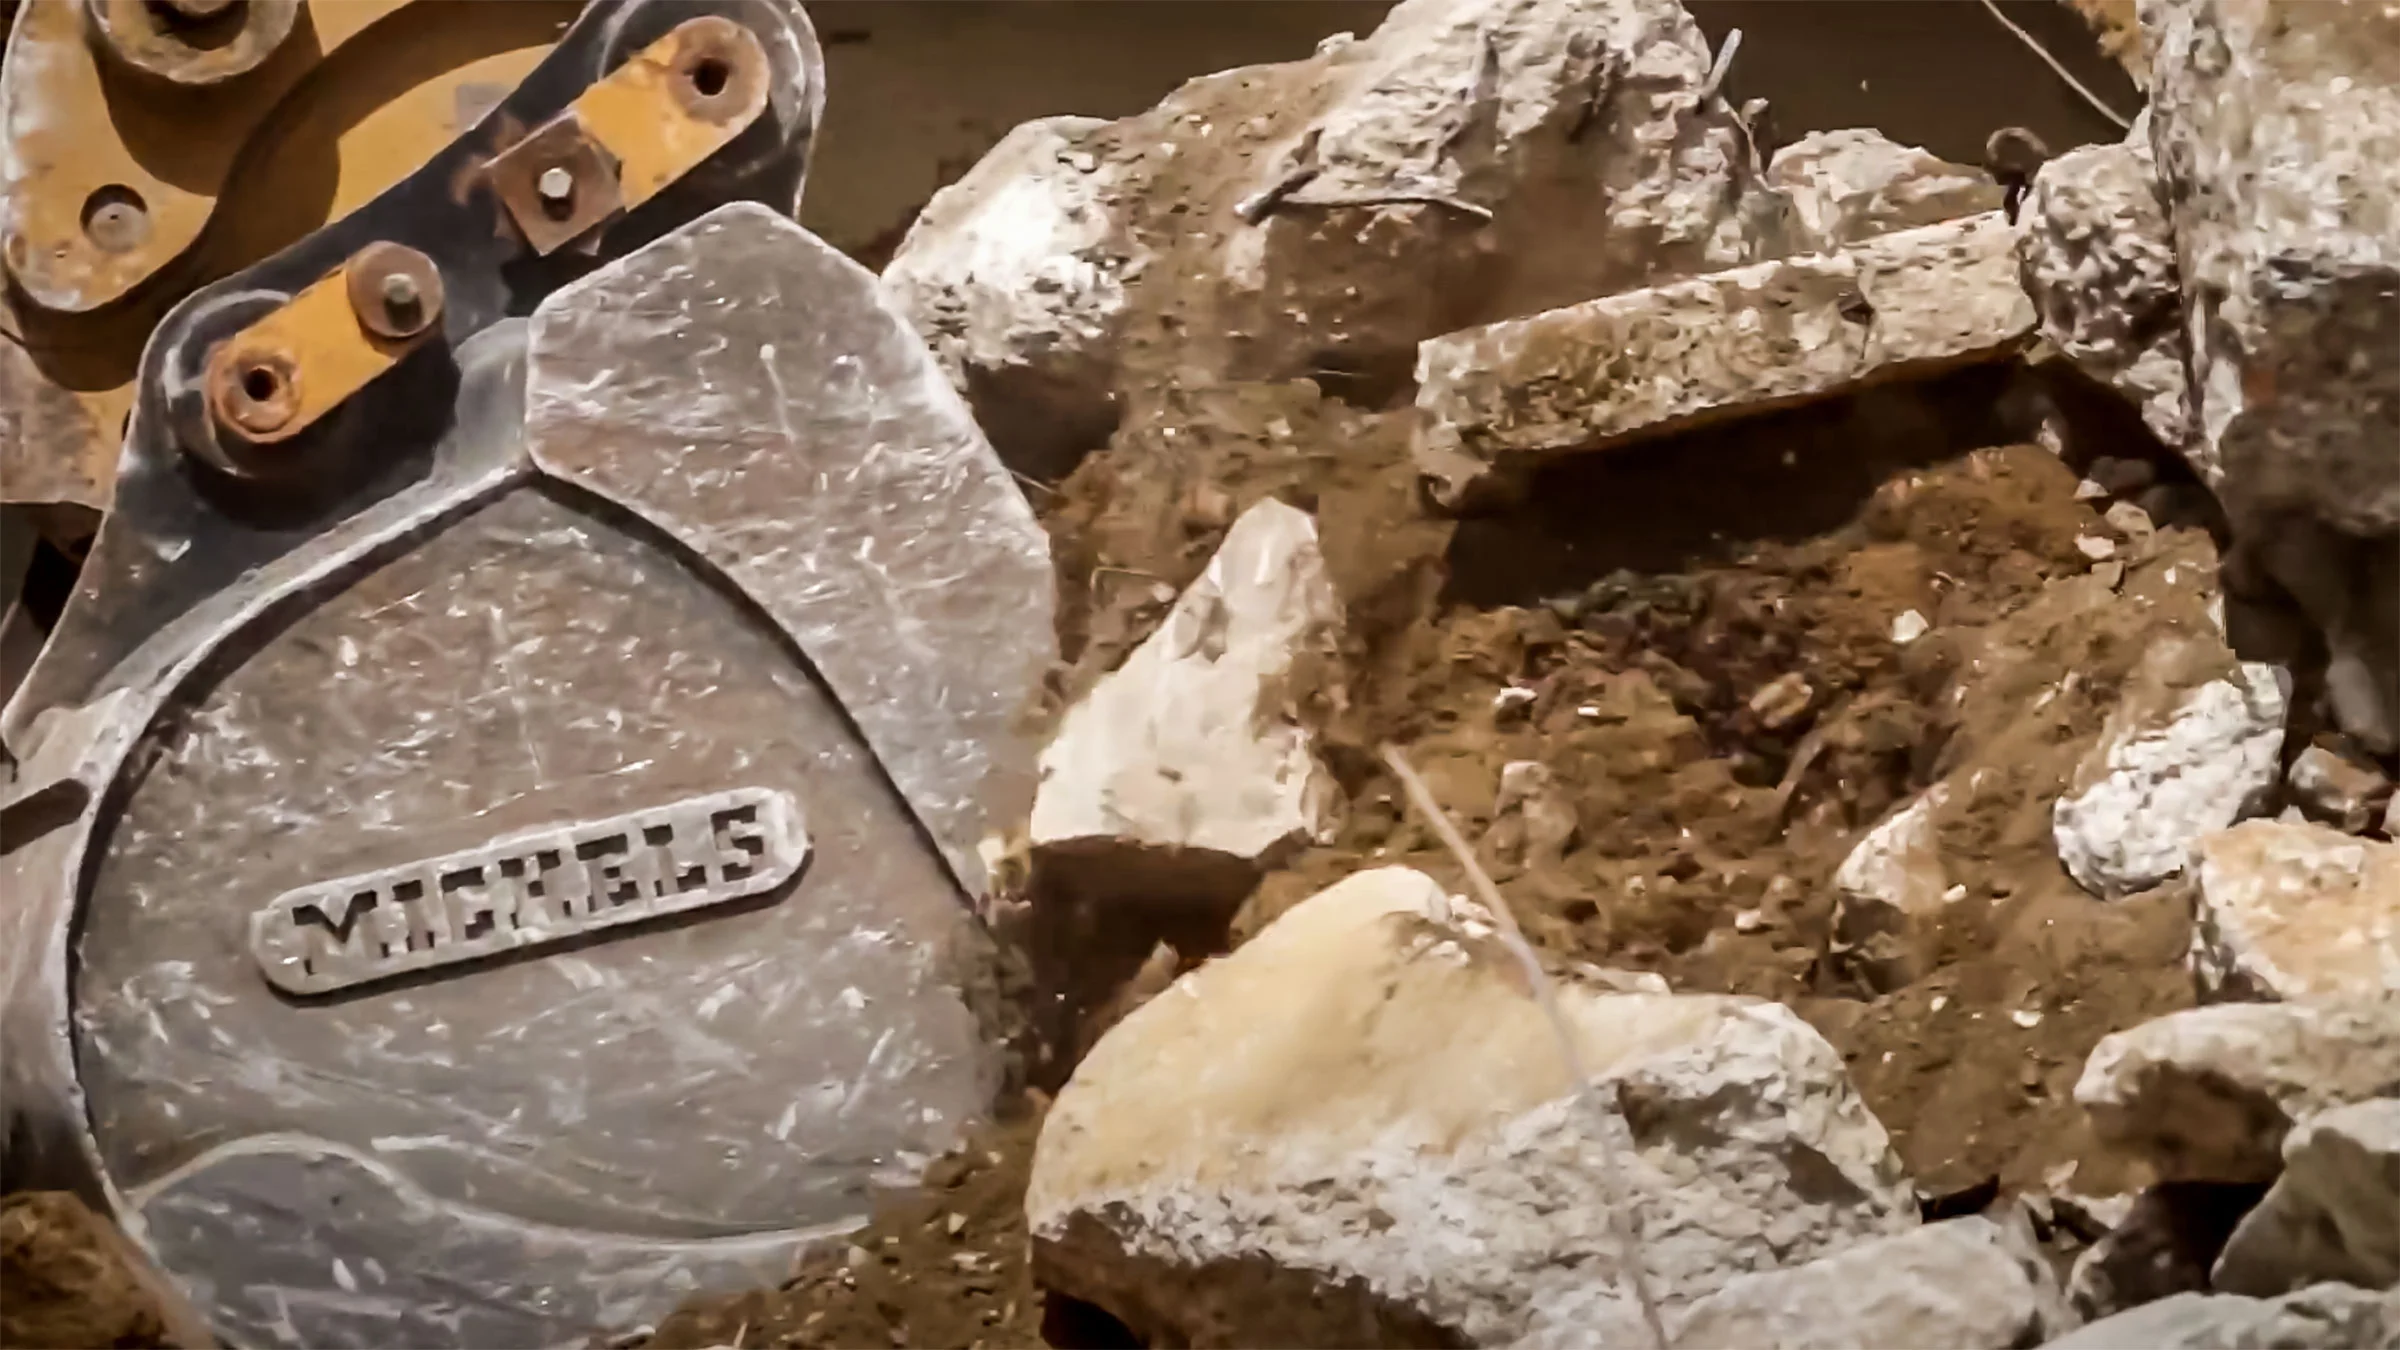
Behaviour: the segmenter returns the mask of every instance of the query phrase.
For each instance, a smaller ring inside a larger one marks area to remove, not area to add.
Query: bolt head
[[[406,310],[415,308],[421,300],[421,291],[414,277],[402,272],[394,272],[386,275],[381,280],[379,293],[387,307],[397,310]]]
[[[536,191],[544,201],[554,204],[563,204],[571,199],[574,189],[574,179],[572,173],[563,166],[554,166],[542,171],[536,182]]]

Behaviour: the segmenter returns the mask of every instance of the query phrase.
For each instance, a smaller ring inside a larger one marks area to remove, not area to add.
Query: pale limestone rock
[[[2326,1283],[2270,1301],[2229,1294],[2182,1293],[2088,1325],[2047,1345],[2044,1350],[2387,1350],[2400,1342],[2400,1291],[2372,1291]]]
[[[1287,684],[1302,659],[1330,653],[1343,617],[1308,514],[1269,498],[1241,514],[1203,573],[1183,594],[1155,634],[1068,712],[1043,755],[1029,834],[1037,866],[1163,864],[1238,890],[1247,868],[1271,863],[1284,851],[1320,837],[1329,826],[1337,787],[1313,754],[1311,733],[1295,714]]]
[[[2199,848],[2200,893],[2193,934],[2192,965],[2203,999],[2312,1000],[2371,998],[2400,993],[2400,845],[2375,843],[2317,825],[2254,820],[2207,838]]]
[[[1920,227],[2001,209],[2004,193],[1990,175],[1981,169],[1944,161],[1917,147],[1902,146],[1869,128],[1811,132],[1774,153],[1766,180],[1789,197],[1804,237],[1796,241],[1802,251],[1828,251],[1881,234]]]
[[[2005,1350],[2039,1343],[2069,1323],[2054,1276],[2041,1260],[1991,1219],[1972,1215],[1869,1241],[1800,1266],[1739,1277],[1686,1311],[1674,1329],[1677,1344],[1719,1350],[1854,1350],[1863,1346],[1942,1347],[1946,1350]]]
[[[1547,766],[1537,761],[1514,761],[1503,765],[1493,811],[1493,824],[1488,843],[1495,852],[1526,865],[1554,865],[1561,861],[1575,840],[1579,824],[1574,805]]]
[[[2035,176],[2020,214],[2024,228],[2019,247],[2023,284],[2041,313],[2041,334],[2079,368],[2130,399],[2159,441],[2180,451],[2191,441],[2185,373],[2188,349],[2173,239],[2161,202],[2145,128],[2138,127],[2124,143],[2076,147],[2046,162]]]
[[[2392,793],[2392,783],[2378,770],[2326,747],[2312,744],[2298,752],[2285,776],[2291,799],[2311,818],[2353,835],[2366,832]]]
[[[2261,6],[2225,0],[2143,0],[2140,17],[2155,74],[2149,130],[2187,294],[2200,436],[2194,457],[2219,492],[2250,505],[2300,505],[2329,525],[2360,535],[2388,535],[2400,528],[2400,459],[2391,448],[2400,431],[2400,280],[2400,84],[2391,79],[2387,60],[2400,46],[2400,10],[2375,2]]]
[[[2214,1285],[2220,1291],[2261,1296],[2281,1294],[2327,1280],[2370,1288],[2400,1288],[2400,1098],[2385,1098],[2336,1107],[2304,1120],[2287,1136],[2283,1148],[2285,1169],[2265,1198],[2237,1227],[2215,1266]]]
[[[1900,988],[1923,976],[1932,957],[1933,926],[1946,906],[1949,881],[1937,847],[1934,818],[1948,796],[1947,786],[1937,784],[1874,827],[1855,845],[1833,877],[1838,899],[1834,922],[1835,957],[1874,988],[1885,991]]]
[[[2338,1104],[2400,1094],[2400,998],[2367,1003],[2225,1003],[2172,1013],[2103,1039],[2091,1054],[2074,1092],[2101,1140],[2147,1160],[2164,1180],[2267,1182],[2280,1171],[2282,1138],[2296,1120]]]
[[[1018,125],[963,177],[931,197],[883,273],[882,286],[928,342],[1003,458],[1020,471],[1047,475],[1071,467],[1074,453],[1104,439],[1112,419],[1117,335],[1127,304],[1126,274],[1134,259],[1115,212],[1118,168],[1080,147],[1110,125],[1096,118],[1053,117]]]
[[[1996,212],[1866,240],[1841,252],[1794,257],[1629,292],[1432,339],[1418,350],[1419,462],[1445,500],[1461,500],[1494,468],[1507,471],[1562,453],[1606,448],[1708,422],[1760,413],[1896,379],[2005,356],[2031,331],[2035,315],[2015,276],[2014,229]]]
[[[2199,840],[2263,809],[2277,780],[2287,697],[2282,671],[2259,663],[2240,663],[2228,677],[2203,678],[2227,658],[2221,644],[2171,636],[2148,650],[2093,748],[2078,767],[2071,789],[2054,806],[2054,839],[2061,860],[2075,880],[2098,896],[2116,897],[2149,888],[2184,871]]]
[[[1851,1089],[1836,1051],[1783,1006],[1739,998],[1603,992],[1571,979],[1560,987],[1562,1011],[1605,1108],[1576,1093],[1551,1026],[1474,910],[1419,873],[1394,867],[1359,874],[1293,908],[1239,950],[1194,972],[1111,1030],[1079,1067],[1043,1125],[1026,1202],[1037,1264],[1049,1286],[1104,1307],[1156,1344],[1358,1345],[1449,1336],[1479,1345],[1534,1340],[1589,1345],[1597,1328],[1632,1325],[1607,1179],[1611,1161],[1637,1202],[1645,1267],[1665,1307],[1678,1311],[1744,1273],[1799,1263],[1917,1224],[1913,1195],[1885,1133]]]

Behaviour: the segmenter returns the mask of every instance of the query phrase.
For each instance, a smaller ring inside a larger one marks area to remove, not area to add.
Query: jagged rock
[[[2400,1288],[2400,1098],[2386,1098],[2332,1108],[2301,1122],[2283,1142],[2285,1169],[2263,1201],[2240,1222],[2218,1260],[2212,1280],[2220,1291],[2261,1296],[2279,1295],[2326,1279],[2369,1288]]]
[[[2170,1182],[2142,1191],[2115,1225],[2076,1259],[2067,1282],[2067,1296],[2080,1319],[2095,1320],[2178,1293],[2208,1290],[2210,1267],[2246,1210],[2257,1201],[2260,1189],[2256,1184]]]
[[[2240,549],[2260,554],[2269,574],[2306,609],[2330,652],[2329,695],[2341,727],[2381,754],[2400,744],[2400,457],[2391,453],[2400,425],[2400,233],[2400,87],[2373,63],[2400,46],[2400,11],[2371,3],[2259,7],[2222,0],[2148,0],[2141,23],[2154,70],[2150,131],[2186,294],[2195,436],[2189,455],[2226,505]]]
[[[2031,330],[2035,316],[2016,278],[2012,227],[1996,212],[1876,237],[1839,252],[1794,257],[1629,292],[1429,340],[1419,351],[1420,466],[1446,501],[1467,500],[1495,468],[1505,472],[1560,453],[1606,448],[1712,421],[1765,412],[1893,379],[2004,356]]]
[[[1252,300],[1251,340],[1272,349],[1285,375],[1296,358],[1353,369],[1391,365],[1401,375],[1419,340],[1462,325],[1578,301],[1666,278],[1715,270],[1783,252],[1783,202],[1752,171],[1747,140],[1729,106],[1702,98],[1713,56],[1699,27],[1675,0],[1403,0],[1370,36],[1320,60],[1321,110],[1253,159],[1254,178],[1238,185],[1243,212],[1259,222],[1228,237],[1223,274]]]
[[[1113,1029],[1079,1066],[1043,1125],[1026,1202],[1037,1267],[1048,1286],[1104,1307],[1154,1344],[1505,1344],[1528,1336],[1582,1344],[1631,1318],[1609,1174],[1638,1199],[1644,1269],[1670,1313],[1712,1294],[1740,1274],[1803,1262],[1916,1224],[1914,1197],[1884,1131],[1859,1101],[1832,1046],[1781,1005],[1729,997],[1600,992],[1570,977],[1560,988],[1561,1009],[1605,1108],[1576,1092],[1550,1025],[1478,913],[1419,873],[1392,867],[1358,874],[1291,909],[1233,954],[1196,970]]]
[[[2259,663],[2239,663],[2230,675],[2212,677],[2228,660],[2221,643],[2169,636],[2146,652],[2097,743],[2078,767],[2071,789],[2054,806],[2054,838],[2060,858],[2076,881],[2098,896],[2116,897],[2152,887],[2185,870],[2200,839],[2263,809],[2277,780],[2287,695],[2282,671]]]
[[[2270,1301],[2229,1294],[2184,1293],[2090,1324],[2047,1345],[2044,1350],[2359,1350],[2369,1347],[2384,1350],[2400,1342],[2400,1291],[2377,1292],[2327,1283]]]
[[[2147,1160],[2162,1179],[2264,1183],[2280,1172],[2282,1139],[2296,1120],[2337,1105],[2400,1093],[2400,999],[2348,1004],[2266,1003],[2223,1004],[2179,1011],[2104,1038],[2090,1056],[2074,1093],[2100,1139]]]
[[[1834,921],[1834,953],[1843,964],[1875,989],[1887,991],[1902,987],[1921,977],[1933,957],[1934,925],[1948,902],[1949,880],[1937,848],[1933,818],[1947,797],[1947,787],[1937,784],[1874,827],[1849,853],[1833,878],[1839,896]]]
[[[2171,232],[2159,194],[2145,126],[2138,125],[2123,143],[2077,147],[2051,159],[2037,172],[2019,216],[2025,227],[2019,244],[2023,284],[2041,313],[2041,334],[2087,374],[2119,391],[2138,408],[2146,425],[2166,446],[2181,449],[2191,441],[2185,370],[2189,343],[2182,328],[2182,299]]]
[[[2044,1263],[1990,1219],[1973,1215],[1870,1241],[1800,1266],[1739,1277],[1689,1309],[1674,1327],[1677,1344],[1719,1350],[1853,1350],[1862,1346],[1943,1347],[1947,1350],[2001,1350],[2037,1344],[2069,1323],[2054,1276]]]
[[[929,343],[955,386],[969,399],[987,436],[1011,467],[1040,476],[1071,469],[1074,454],[1105,439],[1113,419],[1116,342],[1127,303],[1126,274],[1135,254],[1115,211],[1118,167],[1083,147],[1111,124],[1084,117],[1053,117],[1018,125],[961,179],[930,198],[882,275],[884,288]]]
[[[1502,766],[1488,844],[1499,856],[1510,857],[1525,865],[1556,865],[1572,846],[1579,824],[1575,808],[1547,766],[1537,761],[1513,761]]]
[[[1334,781],[1313,755],[1311,734],[1297,715],[1291,682],[1296,664],[1329,653],[1341,625],[1341,606],[1326,572],[1313,520],[1305,513],[1269,498],[1241,514],[1203,573],[1183,594],[1156,632],[1066,714],[1044,754],[1029,833],[1036,865],[1063,874],[1108,871],[1154,892],[1204,899],[1246,891],[1255,869],[1326,831],[1336,796]]]
[[[2319,744],[2301,749],[2285,775],[2292,800],[2310,817],[2353,835],[2365,832],[2375,820],[2378,809],[2392,793],[2392,783],[2377,769]]]
[[[2373,998],[2400,992],[2400,845],[2374,843],[2317,825],[2251,821],[2208,838],[2200,846],[2200,893],[2193,934],[2192,963],[2202,998],[2244,1000]]]
[[[1978,168],[1947,162],[1921,149],[1897,144],[1871,128],[1810,133],[1776,151],[1766,173],[1768,182],[1789,197],[1803,236],[1795,242],[1801,251],[1830,251],[1880,234],[1926,226],[2002,208],[2004,194],[1991,175]]]

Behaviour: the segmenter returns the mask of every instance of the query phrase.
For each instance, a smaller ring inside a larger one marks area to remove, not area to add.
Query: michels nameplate
[[[780,791],[745,787],[603,819],[521,831],[458,853],[314,884],[286,892],[251,917],[251,947],[268,981],[291,994],[320,994],[408,973],[573,939],[589,932],[729,903],[777,887],[797,872],[810,848],[795,801]]]

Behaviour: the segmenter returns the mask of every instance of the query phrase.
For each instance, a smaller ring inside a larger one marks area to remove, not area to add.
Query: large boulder
[[[2041,335],[2087,374],[2121,393],[2138,408],[2145,424],[2166,446],[2181,449],[2191,441],[2186,373],[2189,345],[2182,324],[2182,299],[2172,237],[2158,190],[2146,126],[2138,125],[2123,143],[2076,147],[2042,164],[2020,211],[2022,280],[2041,315]]]
[[[2194,970],[2203,998],[2259,1000],[2369,999],[2400,994],[2400,844],[2374,843],[2318,825],[2252,821],[2206,839],[2200,846],[2199,893],[2192,952]]]
[[[2013,226],[1995,212],[1872,238],[1839,251],[1786,258],[1641,289],[1451,334],[1423,343],[1417,366],[1421,466],[1445,501],[1470,501],[1487,480],[1565,453],[1596,450],[1840,394],[1882,381],[1930,375],[1953,366],[2007,357],[2034,328],[2034,312],[2017,279]]]
[[[1308,660],[1330,658],[1343,616],[1309,514],[1269,498],[1239,516],[1200,578],[1183,593],[1156,632],[1067,712],[1041,760],[1029,834],[1036,865],[1070,884],[1105,872],[1113,889],[1146,890],[1161,899],[1215,900],[1245,893],[1260,868],[1329,830],[1339,791],[1313,752],[1313,735],[1296,705],[1295,670]]]
[[[2365,1347],[2388,1347],[2400,1341],[2400,1290],[2373,1291],[2335,1284],[2323,1284],[2271,1300],[2228,1294],[2183,1293],[2090,1324],[2045,1346],[2044,1350],[2359,1350]]]
[[[2219,640],[2194,636],[2167,636],[2146,652],[2093,749],[2079,766],[2070,790],[2054,806],[2054,838],[2061,861],[2078,882],[2098,896],[2115,897],[2150,888],[2184,871],[2201,839],[2263,809],[2278,780],[2287,698],[2283,672],[2261,663],[2233,663]]]
[[[2298,1120],[2337,1105],[2400,1094],[2400,998],[2348,1004],[2262,1003],[2222,1004],[2178,1011],[2104,1038],[2095,1048],[2074,1091],[2100,1139],[2143,1160],[2164,1180],[2268,1182],[2281,1172],[2283,1138]]]
[[[1118,216],[1122,166],[1093,152],[1105,120],[1054,116],[1017,126],[961,179],[930,198],[882,275],[884,289],[924,336],[955,386],[968,397],[987,436],[1010,466],[1034,474],[1056,474],[1072,467],[1073,454],[1105,439],[1114,418],[1116,348],[1127,307],[1127,275],[1139,253]]]
[[[2238,0],[2143,0],[2140,17],[2153,72],[2150,132],[2185,293],[2195,434],[2188,454],[2227,505],[2239,544],[2309,613],[2330,650],[2329,695],[2343,728],[2385,753],[2400,742],[2400,454],[2400,303],[2400,85],[2389,74],[2400,40],[2400,11],[2373,2],[2267,6]]]
[[[1810,133],[1776,151],[1767,169],[1767,182],[1790,198],[1800,252],[1828,251],[1878,235],[1998,210],[2003,206],[2003,191],[1987,171],[1942,160],[1920,148],[1900,145],[1872,129],[1847,129]]]
[[[1801,1263],[1917,1224],[1913,1195],[1883,1129],[1860,1103],[1833,1048],[1784,1007],[1741,998],[1612,992],[1569,978],[1558,998],[1596,1097],[1579,1094],[1554,1030],[1478,913],[1418,872],[1393,868],[1360,873],[1289,910],[1235,953],[1188,975],[1104,1036],[1058,1097],[1039,1140],[1026,1204],[1038,1268],[1051,1287],[1104,1307],[1153,1343],[1208,1345],[1506,1344],[1526,1337],[1590,1345],[1606,1326],[1637,1338],[1619,1224],[1638,1222],[1637,1258],[1670,1316],[1746,1273]]]
[[[1804,1265],[1739,1277],[1686,1311],[1675,1326],[1675,1343],[1712,1350],[1854,1350],[1861,1346],[1941,1347],[1945,1350],[2006,1350],[2039,1343],[2071,1324],[2054,1275],[2028,1242],[1987,1218],[1970,1215],[1864,1243]]]
[[[2400,1287],[2400,1098],[2385,1098],[2332,1108],[2302,1121],[2283,1142],[2285,1169],[2263,1201],[2237,1226],[2215,1265],[2214,1286],[2222,1291],[2263,1296],[2285,1293],[2328,1279],[2375,1289]]]

